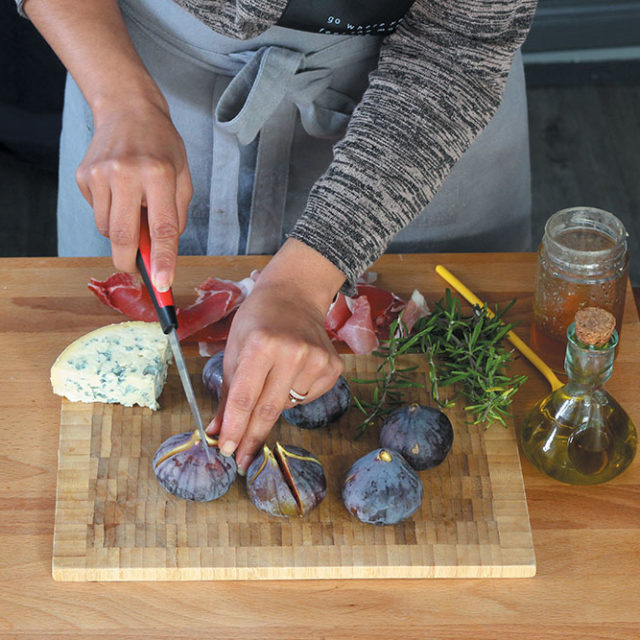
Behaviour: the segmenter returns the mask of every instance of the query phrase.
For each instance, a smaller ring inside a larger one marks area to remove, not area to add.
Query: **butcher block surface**
[[[147,408],[62,401],[52,577],[58,580],[151,580],[341,578],[523,577],[535,574],[535,561],[523,481],[513,427],[496,426],[488,430],[469,424],[461,402],[447,412],[454,426],[454,445],[444,462],[436,468],[420,472],[424,490],[423,505],[408,521],[385,527],[361,523],[344,508],[340,495],[343,478],[357,458],[378,447],[378,426],[371,427],[361,439],[353,439],[362,415],[355,407],[330,427],[313,430],[300,429],[281,419],[268,440],[301,446],[315,454],[324,465],[328,485],[327,498],[304,518],[283,519],[260,512],[248,501],[245,479],[239,477],[227,495],[206,504],[177,499],[162,489],[154,476],[151,460],[158,446],[171,435],[194,428],[176,370],[172,367],[156,413]],[[344,356],[346,378],[374,379],[380,360],[374,356]],[[188,359],[192,381],[205,416],[212,415],[215,404],[200,380],[205,358]],[[412,389],[406,400],[428,403],[428,369],[425,357],[411,356],[403,364],[420,367],[413,375],[426,389]],[[373,386],[351,383],[358,397],[370,399]]]

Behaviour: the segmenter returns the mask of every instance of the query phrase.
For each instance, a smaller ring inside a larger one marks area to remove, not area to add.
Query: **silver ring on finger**
[[[306,399],[308,392],[301,394],[297,392],[293,389],[289,389],[289,401],[293,404],[297,404],[295,403],[303,401]]]

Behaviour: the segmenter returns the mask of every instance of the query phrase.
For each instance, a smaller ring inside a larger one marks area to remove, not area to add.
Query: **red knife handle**
[[[165,292],[159,292],[153,284],[150,277],[151,269],[151,241],[149,228],[145,208],[141,213],[139,243],[139,248],[136,258],[136,262],[143,281],[154,305],[162,329],[165,334],[169,333],[173,329],[177,329],[178,325],[173,296],[171,289]]]

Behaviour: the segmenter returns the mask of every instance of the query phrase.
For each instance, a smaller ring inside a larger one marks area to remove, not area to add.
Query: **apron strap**
[[[294,133],[297,109],[306,132],[313,137],[337,139],[343,135],[356,104],[349,96],[330,88],[333,72],[332,66],[372,55],[379,49],[379,39],[364,37],[356,40],[344,39],[311,55],[276,46],[263,47],[257,50],[229,54],[230,58],[244,65],[222,92],[214,112],[214,157],[211,186],[211,211],[208,241],[209,253],[234,254],[238,252],[239,229],[237,195],[240,160],[239,145],[248,145],[260,134],[255,173],[247,248],[247,253],[273,253],[279,248],[282,237],[291,145]]]
[[[240,235],[240,228],[238,212],[238,188],[240,168],[240,150],[236,137],[223,129],[213,126],[211,179],[210,184],[208,233],[207,240],[207,255],[237,255]],[[223,93],[229,79],[223,76],[219,76],[214,85],[213,103]]]
[[[295,105],[289,101],[283,101],[260,132],[256,162],[251,211],[246,250],[247,254],[268,254],[276,252],[282,240],[286,198],[288,187],[290,153],[295,127]]]

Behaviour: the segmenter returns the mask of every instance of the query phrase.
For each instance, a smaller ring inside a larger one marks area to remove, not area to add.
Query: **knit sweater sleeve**
[[[312,188],[306,209],[289,235],[309,245],[334,263],[348,277],[342,291],[353,292],[356,278],[382,254],[393,237],[424,209],[458,160],[488,123],[500,104],[513,56],[526,37],[535,10],[536,0],[416,0],[399,29],[386,39],[381,49],[379,64],[360,103],[354,112],[344,138],[335,146],[333,160],[325,173]]]

